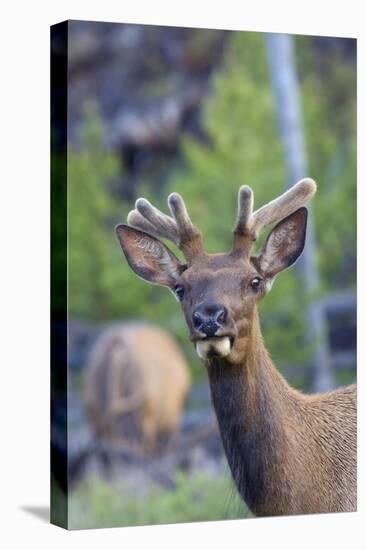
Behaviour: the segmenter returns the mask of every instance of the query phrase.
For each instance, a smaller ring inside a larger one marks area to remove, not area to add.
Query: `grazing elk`
[[[193,342],[208,371],[213,405],[216,413],[225,452],[238,491],[253,513],[260,516],[290,514],[356,511],[356,386],[351,386],[322,394],[305,395],[292,388],[275,368],[263,343],[256,303],[271,289],[275,276],[296,261],[304,249],[307,218],[307,210],[304,205],[316,191],[316,182],[307,178],[300,181],[284,194],[253,213],[253,191],[245,185],[239,189],[238,208],[232,249],[229,253],[211,254],[204,253],[201,235],[191,222],[182,198],[176,192],[170,195],[168,201],[172,217],[164,215],[144,199],[138,199],[135,210],[128,215],[128,225],[118,225],[116,229],[119,240],[130,267],[144,280],[169,287],[181,303]],[[271,231],[259,255],[253,255],[253,247],[262,229],[275,221],[279,222]],[[187,258],[185,265],[159,240],[158,236],[172,240]]]
[[[85,392],[85,405],[92,425],[97,436],[119,441],[124,441],[134,445],[141,443],[144,451],[148,454],[154,451],[159,436],[174,436],[180,425],[184,400],[190,386],[190,373],[184,357],[172,337],[165,331],[157,327],[141,324],[125,323],[110,327],[103,332],[92,349],[86,369]]]

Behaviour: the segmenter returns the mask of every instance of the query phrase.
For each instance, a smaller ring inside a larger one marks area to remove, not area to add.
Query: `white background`
[[[365,269],[364,238],[365,172],[365,114],[365,35],[361,0],[343,2],[327,1],[285,2],[280,0],[263,2],[226,1],[214,4],[212,0],[175,2],[139,1],[128,2],[63,0],[59,2],[2,2],[1,19],[0,109],[1,165],[0,233],[1,239],[1,295],[0,420],[0,543],[3,548],[22,548],[30,545],[39,548],[79,548],[81,544],[93,548],[117,546],[125,548],[177,548],[226,547],[230,545],[242,548],[357,548],[365,547],[361,539],[361,530],[365,521],[365,417],[364,395],[366,366],[359,358],[364,356],[363,337],[359,339],[358,379],[359,385],[359,512],[355,514],[263,519],[171,526],[66,532],[26,511],[26,507],[47,507],[49,498],[49,25],[67,19],[82,19],[298,33],[357,37],[359,54],[358,72],[359,88],[359,171],[358,176],[359,204],[359,334],[366,334],[363,316]]]

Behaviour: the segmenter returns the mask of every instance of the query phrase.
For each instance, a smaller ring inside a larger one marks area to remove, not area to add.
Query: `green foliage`
[[[117,217],[117,210],[110,196],[108,186],[112,178],[117,176],[117,167],[114,157],[101,147],[101,126],[95,114],[89,113],[89,120],[84,133],[82,146],[80,150],[69,149],[68,156],[68,209],[69,213],[68,224],[69,282],[69,302],[70,312],[93,319],[102,317],[109,306],[110,300],[108,293],[110,282],[108,265],[111,259],[110,253],[111,249],[110,243],[112,235],[111,226],[112,219]]]
[[[226,519],[246,518],[250,515],[245,505],[241,503],[235,493],[230,480],[226,477],[213,478],[203,474],[197,474],[192,477],[179,472],[176,477],[176,488],[173,492],[156,487],[141,491],[141,494],[127,489],[122,483],[109,484],[93,477],[86,478],[71,495],[69,501],[69,528],[74,529],[163,524],[184,522],[205,521],[216,521]]]
[[[145,312],[144,305],[150,302],[149,298],[152,293],[152,288],[133,277],[123,256],[115,234],[114,227],[119,222],[125,220],[129,207],[112,194],[112,183],[121,177],[119,164],[116,155],[106,150],[102,143],[103,130],[101,121],[95,112],[89,112],[80,149],[70,149],[68,156],[69,217],[68,221],[69,283],[69,306],[71,314],[89,319],[100,321],[108,321],[117,317],[144,317]]]

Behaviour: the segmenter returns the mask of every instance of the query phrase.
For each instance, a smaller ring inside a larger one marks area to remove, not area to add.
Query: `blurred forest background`
[[[260,307],[264,339],[274,361],[292,385],[306,391],[326,389],[356,380],[356,40],[349,39],[281,35],[290,58],[283,57],[273,34],[73,21],[68,23],[68,141],[69,367],[70,371],[69,418],[70,481],[72,488],[68,515],[72,527],[90,527],[246,517],[247,511],[235,496],[215,426],[210,405],[205,371],[188,339],[184,317],[169,290],[144,283],[133,274],[124,259],[114,233],[114,225],[125,220],[137,197],[144,196],[165,212],[167,195],[174,190],[182,193],[194,223],[201,229],[208,253],[229,250],[238,188],[245,183],[254,188],[255,208],[276,197],[297,179],[308,175],[318,182],[318,191],[311,205],[312,218],[306,258],[295,268],[280,275]],[[159,326],[171,333],[185,356],[193,380],[182,415],[178,452],[161,450],[151,458],[135,455],[114,443],[113,450],[100,440],[97,453],[94,434],[83,403],[83,394],[90,353],[96,340],[109,325],[141,321]],[[293,119],[281,100],[281,88],[300,106]],[[289,146],[286,135],[295,135]]]

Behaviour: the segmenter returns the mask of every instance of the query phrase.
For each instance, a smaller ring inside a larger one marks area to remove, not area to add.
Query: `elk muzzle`
[[[194,310],[192,317],[194,328],[205,337],[212,337],[216,336],[217,331],[223,327],[225,323],[227,316],[227,311],[225,307],[220,305],[207,305],[205,306],[200,306]]]
[[[228,316],[227,309],[222,305],[201,305],[195,309],[192,315],[192,320],[195,333],[194,339],[197,353],[203,360],[211,357],[218,356],[224,357],[230,353],[232,345],[232,341],[230,337],[223,334]]]

